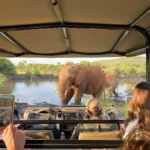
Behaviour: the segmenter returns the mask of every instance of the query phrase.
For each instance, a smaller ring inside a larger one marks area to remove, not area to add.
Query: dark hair
[[[122,148],[122,150],[149,150],[150,148],[150,127],[149,125],[145,126],[146,125],[142,125],[132,131],[127,137],[127,138],[124,142]]]
[[[134,87],[136,88],[145,90],[150,91],[150,82],[143,82],[145,81],[139,83]]]

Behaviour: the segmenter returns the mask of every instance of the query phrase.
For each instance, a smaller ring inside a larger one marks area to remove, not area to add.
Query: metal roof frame
[[[5,56],[12,57],[18,57],[26,55],[48,56],[54,56],[72,54],[87,55],[89,56],[111,54],[116,54],[122,56],[132,56],[136,55],[136,52],[143,52],[144,48],[148,48],[150,44],[150,37],[148,31],[149,33],[150,28],[145,29],[139,26],[136,26],[137,24],[138,23],[150,14],[150,7],[149,7],[141,14],[130,24],[126,25],[120,24],[121,25],[115,24],[108,24],[92,23],[88,23],[66,22],[65,23],[63,14],[59,6],[59,1],[55,0],[49,0],[49,4],[52,4],[52,7],[55,13],[56,17],[59,22],[51,23],[46,23],[26,24],[21,24],[4,26],[0,26],[0,34],[16,46],[23,52],[19,53],[11,53],[6,50],[1,50],[1,54]],[[79,52],[74,49],[71,49],[71,42],[69,38],[68,31],[67,33],[68,28],[75,28],[94,29],[98,29],[119,30],[123,30],[124,32],[119,38],[111,49],[107,51],[103,52]],[[51,28],[62,28],[62,33],[64,38],[64,42],[67,49],[66,50],[62,52],[52,53],[42,53],[32,52],[21,44],[14,38],[10,36],[7,32],[8,31],[29,30],[48,29],[50,29]],[[141,33],[142,33],[146,40],[146,44],[145,47],[135,50],[132,51],[122,52],[117,51],[118,48],[125,39],[130,31],[137,31]]]
[[[63,148],[67,149],[68,148],[120,148],[123,142],[122,140],[27,140],[25,146],[25,148],[57,148],[61,149]],[[0,147],[2,148],[6,148],[6,147],[3,141],[0,141]]]
[[[137,26],[132,26],[132,27],[128,25],[124,25],[108,24],[103,24],[85,23],[77,23],[63,22],[63,24],[61,23],[50,23],[34,24],[18,25],[4,26],[0,26],[0,32],[14,31],[23,30],[32,30],[37,29],[35,30],[41,29],[58,28],[73,28],[96,29],[100,29],[117,30],[124,30],[128,32],[129,31],[135,31],[139,32],[145,37],[147,46],[148,46],[150,42],[150,38],[148,32],[148,31],[141,27]],[[30,51],[25,48],[19,43],[14,39],[7,34],[7,40],[9,37],[9,41],[11,41],[16,45],[22,49],[24,49],[25,52],[17,54],[15,53],[12,54],[17,57],[27,54],[42,55],[44,56],[49,55],[53,56],[58,55],[63,55],[71,53],[85,55],[97,55],[104,54],[115,53],[119,55],[123,56],[127,55],[127,53],[123,53],[117,52],[111,50],[107,52],[88,53],[78,52],[77,52],[73,50],[67,51],[69,50],[63,51],[65,52],[55,53],[46,53],[48,54],[30,52]],[[4,53],[8,54],[10,53],[6,51]],[[6,33],[2,33],[4,34],[6,35]],[[6,38],[6,36],[4,37]]]

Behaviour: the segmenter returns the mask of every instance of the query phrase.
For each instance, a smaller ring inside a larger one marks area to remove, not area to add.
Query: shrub
[[[9,60],[5,58],[0,58],[0,73],[1,73],[6,76],[8,76],[8,77],[16,74],[16,70],[14,64]]]
[[[31,77],[31,73],[30,72],[26,72],[25,77],[26,79],[30,79]]]
[[[7,79],[7,78],[4,74],[0,73],[0,83],[2,83],[6,81]]]
[[[41,76],[40,72],[37,70],[34,72],[34,76]]]

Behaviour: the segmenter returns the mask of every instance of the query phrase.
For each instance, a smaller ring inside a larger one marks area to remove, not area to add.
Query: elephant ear
[[[74,85],[77,86],[78,86],[86,79],[87,75],[87,71],[85,69],[82,68],[78,69],[78,70],[76,74]]]

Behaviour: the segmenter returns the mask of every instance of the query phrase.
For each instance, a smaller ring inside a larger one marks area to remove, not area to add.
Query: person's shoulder
[[[126,128],[129,127],[127,128],[132,127],[136,127],[138,125],[139,119],[140,118],[136,118],[136,119],[131,120],[128,124]]]
[[[132,120],[128,123],[128,124],[125,130],[125,135],[124,133],[123,139],[127,139],[126,138],[130,132],[132,132],[138,125],[139,118],[137,118]]]
[[[101,116],[100,114],[100,119],[105,120],[110,120],[109,116],[105,113],[104,112]]]

